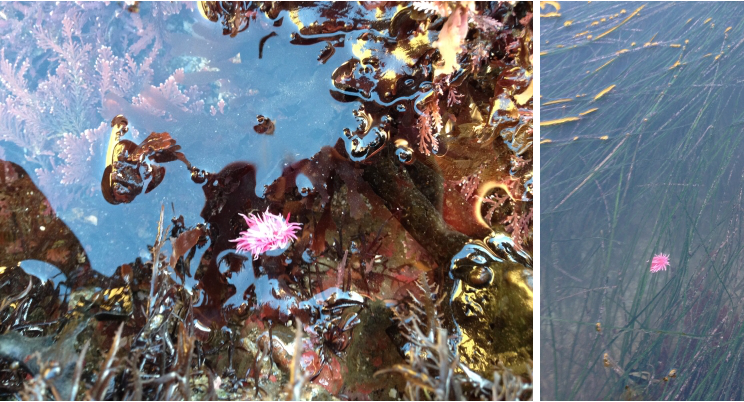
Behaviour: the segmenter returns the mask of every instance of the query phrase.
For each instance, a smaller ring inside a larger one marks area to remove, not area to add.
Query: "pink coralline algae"
[[[3,43],[0,53],[0,148],[7,150],[17,147],[36,174],[36,182],[48,198],[54,200],[55,207],[64,209],[83,192],[90,194],[99,189],[95,175],[88,174],[96,169],[101,150],[106,150],[108,120],[125,111],[130,118],[148,119],[151,126],[159,118],[168,121],[206,114],[203,91],[209,90],[208,85],[188,86],[179,81],[185,78],[183,70],[171,70],[163,54],[177,39],[179,34],[168,28],[192,13],[185,9],[194,7],[184,3],[143,3],[140,12],[122,11],[122,5],[108,2],[62,3],[40,2],[33,3],[7,2],[2,4],[0,31]],[[168,73],[172,74],[163,82],[158,81]],[[134,130],[129,133],[136,139],[138,133]],[[116,41],[104,41],[113,35]],[[145,16],[146,11],[156,18]]]
[[[653,273],[661,271],[665,271],[669,265],[669,255],[661,253],[654,256],[651,263],[650,271]]]
[[[284,219],[281,214],[271,214],[268,209],[261,215],[250,214],[250,216],[241,215],[249,226],[247,231],[240,232],[240,237],[230,240],[230,242],[237,242],[237,252],[248,252],[252,254],[255,261],[259,255],[267,251],[286,247],[288,243],[297,239],[296,233],[301,227],[301,223],[289,222],[289,215]]]

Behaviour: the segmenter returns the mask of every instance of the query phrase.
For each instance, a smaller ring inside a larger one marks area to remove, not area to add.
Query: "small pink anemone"
[[[259,255],[267,251],[286,247],[292,241],[297,239],[296,233],[301,227],[301,223],[289,222],[289,213],[285,221],[281,214],[271,214],[268,209],[261,215],[254,214],[252,213],[248,216],[240,214],[245,220],[249,227],[246,231],[240,232],[240,237],[228,241],[238,243],[236,248],[238,252],[247,252],[253,255],[254,260],[258,259]]]
[[[661,271],[665,271],[669,265],[669,255],[661,253],[654,256],[651,263],[650,271],[653,273]]]

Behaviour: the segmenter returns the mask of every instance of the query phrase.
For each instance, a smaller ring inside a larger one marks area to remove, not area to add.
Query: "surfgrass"
[[[648,3],[639,13],[600,40],[588,39],[611,29],[644,3],[562,3],[561,18],[542,20],[542,33],[541,90],[544,101],[574,97],[575,101],[542,107],[542,120],[557,120],[593,108],[598,109],[577,122],[541,127],[541,343],[541,398],[567,400],[584,399],[742,399],[742,356],[744,352],[744,330],[740,325],[744,287],[743,259],[744,191],[744,123],[743,94],[744,28],[744,5],[727,3]],[[651,257],[662,252],[670,254],[669,270],[650,273]],[[587,29],[591,33],[575,37]]]

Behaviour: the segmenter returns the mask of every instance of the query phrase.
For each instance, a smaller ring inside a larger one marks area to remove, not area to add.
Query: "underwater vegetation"
[[[625,2],[547,2],[541,2],[541,116],[541,216],[541,398],[553,400],[742,400],[742,339],[742,216],[744,152],[740,87],[744,81],[741,65],[744,28],[740,23],[744,7],[741,3]]]
[[[136,3],[131,4],[15,3],[1,6],[0,32],[10,38],[0,51],[0,256],[0,397],[17,399],[126,400],[530,400],[532,396],[532,197],[532,2],[252,2]]]

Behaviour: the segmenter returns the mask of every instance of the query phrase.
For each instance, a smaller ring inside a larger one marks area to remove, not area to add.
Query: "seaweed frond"
[[[395,365],[389,368],[378,371],[375,375],[394,372],[403,376],[406,381],[404,396],[411,400],[532,400],[532,381],[531,368],[527,379],[515,374],[501,363],[495,368],[493,381],[485,378],[472,370],[462,363],[456,349],[456,337],[450,336],[444,326],[441,306],[445,296],[438,296],[437,286],[428,283],[423,273],[416,284],[421,292],[418,296],[409,291],[411,302],[407,304],[400,303],[393,311],[402,333],[408,344],[406,354],[407,363]]]
[[[394,315],[399,324],[402,334],[409,346],[406,355],[408,362],[404,364],[397,364],[390,368],[378,371],[375,375],[391,372],[396,372],[404,376],[406,380],[405,396],[411,400],[431,399],[436,400],[447,400],[454,396],[462,400],[462,394],[456,382],[451,381],[459,359],[449,348],[447,331],[443,328],[441,315],[439,307],[444,298],[437,298],[437,286],[429,284],[424,273],[416,283],[420,296],[409,290],[410,303],[400,303],[393,310]]]

